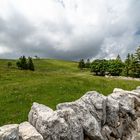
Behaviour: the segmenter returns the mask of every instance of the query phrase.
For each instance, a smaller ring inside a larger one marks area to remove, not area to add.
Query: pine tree
[[[136,51],[135,56],[138,62],[140,62],[140,46],[139,46]]]
[[[91,63],[90,65],[90,59],[87,59],[86,64],[85,62],[85,67],[88,68],[90,68]]]
[[[28,69],[28,66],[27,61],[25,56],[21,56],[23,57],[20,57],[21,69],[26,70]]]
[[[136,58],[132,53],[130,56],[130,61],[131,59],[130,63],[131,61],[130,66],[130,76],[133,77],[139,77],[138,74],[138,68],[139,70],[138,62]]]
[[[136,70],[136,77],[140,77],[140,46],[139,46],[136,51],[134,55],[135,56]]]
[[[122,61],[120,55],[118,53],[116,60],[121,61]]]
[[[131,67],[131,62],[130,55],[129,52],[125,61],[125,69],[126,73],[125,71],[127,77],[128,76],[129,76],[130,71]]]
[[[34,71],[35,69],[34,70],[34,65],[31,57],[28,57],[28,69]]]
[[[79,62],[78,68],[79,67],[81,69],[85,68],[85,64],[84,59],[81,59]]]

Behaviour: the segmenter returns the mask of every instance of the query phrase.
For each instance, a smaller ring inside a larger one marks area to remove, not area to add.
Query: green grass
[[[0,125],[11,123],[19,123],[23,121],[27,120],[28,113],[30,109],[33,102],[36,102],[44,104],[54,109],[57,104],[62,102],[66,102],[73,101],[81,97],[86,92],[91,90],[95,90],[105,95],[109,95],[115,87],[131,90],[136,88],[136,86],[140,85],[140,82],[136,81],[132,81],[112,79],[101,77],[92,76],[87,70],[81,71],[77,68],[77,62],[71,62],[59,60],[43,59],[39,60],[34,60],[36,70],[35,72],[29,71],[25,71],[17,70],[15,64],[16,62],[13,60],[0,60]],[[11,61],[13,65],[12,68],[7,68],[7,61]]]

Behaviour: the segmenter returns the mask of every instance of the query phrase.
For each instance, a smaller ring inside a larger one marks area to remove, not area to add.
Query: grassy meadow
[[[93,76],[87,69],[82,71],[77,68],[78,63],[74,62],[58,60],[48,59],[41,59],[39,60],[33,60],[35,67],[35,72],[29,71],[18,70],[15,65],[16,61],[14,60],[0,60],[0,126],[5,124],[14,123],[19,123],[23,121],[27,120],[28,113],[30,109],[33,102],[36,102],[44,104],[54,109],[57,104],[63,102],[67,102],[76,100],[88,91],[95,90],[105,95],[109,95],[115,87],[131,90],[136,88],[136,86],[140,85],[140,82],[136,81],[132,81],[116,79],[109,79],[109,78]],[[11,68],[6,67],[9,61],[13,63]]]

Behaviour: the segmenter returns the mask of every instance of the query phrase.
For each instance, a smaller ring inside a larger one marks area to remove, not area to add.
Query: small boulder
[[[18,131],[18,124],[10,124],[12,125],[7,125],[0,127],[0,140],[19,140]]]
[[[20,140],[43,140],[43,136],[42,138],[41,134],[39,134],[35,128],[28,122],[24,122],[20,124],[19,127],[19,136]]]
[[[38,130],[39,130],[41,126],[38,125],[42,123],[40,122],[44,122],[48,119],[46,118],[50,116],[53,114],[53,110],[50,108],[44,105],[36,103],[33,103],[33,106],[32,106],[28,116],[29,120],[30,123]]]

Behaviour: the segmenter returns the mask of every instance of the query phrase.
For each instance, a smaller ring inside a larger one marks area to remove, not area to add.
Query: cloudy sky
[[[0,0],[0,58],[16,58],[22,55],[30,56],[34,56],[36,55],[40,57],[54,58],[72,60],[77,60],[81,58],[115,58],[119,53],[123,59],[126,56],[128,52],[133,53],[140,44],[140,0]]]

